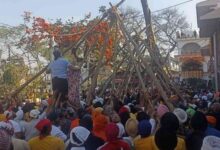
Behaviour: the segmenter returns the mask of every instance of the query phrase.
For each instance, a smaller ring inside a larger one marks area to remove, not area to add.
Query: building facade
[[[179,63],[179,75],[180,81],[184,80],[185,79],[195,78],[202,79],[207,81],[211,80],[210,62],[210,39],[208,38],[199,38],[192,35],[193,36],[187,36],[179,37],[177,40],[178,46],[178,54],[174,57],[176,57]]]
[[[215,87],[216,91],[219,90],[220,90],[220,0],[207,0],[197,4],[196,8],[197,12],[197,18],[198,26],[200,30],[200,36],[203,37],[209,37],[211,40],[211,50],[214,60],[213,58],[214,64],[214,71]]]

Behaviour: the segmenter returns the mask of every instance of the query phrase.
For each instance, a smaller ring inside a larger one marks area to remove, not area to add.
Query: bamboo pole
[[[157,65],[158,69],[162,75],[165,80],[165,83],[168,84],[169,84],[169,80],[167,80],[167,75],[164,71],[164,70],[161,66],[161,62],[160,64],[159,60],[161,57],[158,47],[157,48],[155,37],[153,31],[151,19],[151,12],[148,6],[147,0],[141,0],[142,7],[144,15],[146,27],[147,42],[149,46],[149,49],[148,50],[152,58],[153,62]],[[167,86],[168,88],[168,85]]]
[[[166,82],[162,79],[163,77],[159,74],[157,74],[157,77],[161,84],[164,88],[164,90],[165,88],[167,92],[170,93],[171,93],[171,91],[169,85],[165,83]]]
[[[101,66],[104,56],[107,46],[107,45],[109,38],[106,34],[105,37],[105,39],[104,44],[101,50],[100,59],[99,57],[98,63],[95,69],[94,74],[92,77],[91,86],[90,86],[87,98],[87,104],[88,104],[90,105],[92,101],[92,94],[94,93],[95,89],[95,88],[97,85],[97,80],[100,68],[101,68]]]
[[[155,83],[164,100],[166,104],[169,108],[171,110],[173,110],[173,106],[172,105],[169,101],[167,96],[164,90],[160,84],[158,80],[155,76],[151,68],[147,63],[143,56],[141,55],[139,55],[139,56],[144,63],[146,67],[146,70],[150,76],[153,81],[155,81]],[[118,19],[120,24],[119,25],[122,32],[124,36],[126,41],[127,41],[127,44],[130,44],[129,41],[133,43],[133,45],[135,48],[135,52],[139,53],[138,47],[129,34],[125,28],[120,17],[116,11],[116,10],[113,9],[114,13],[116,14],[117,18]],[[147,91],[146,88],[142,88],[146,90],[144,91]],[[150,101],[148,102],[152,105]]]
[[[135,43],[131,37],[126,30],[119,15],[116,11],[116,8],[115,7],[112,9],[117,18],[119,27],[121,29],[122,33],[124,36],[126,45],[127,45],[129,53],[131,57],[132,64],[133,64],[136,71],[139,79],[141,83],[142,88],[147,95],[147,88],[145,86],[142,76],[140,72],[140,70],[139,66],[137,66],[136,60],[134,56],[134,53],[131,52],[137,52],[135,53],[137,53],[140,47],[139,48],[135,46],[134,45],[133,51],[132,50],[132,46],[130,42],[131,41],[133,43]],[[148,98],[147,101],[148,99],[148,104],[149,104],[152,109],[153,107],[153,106],[150,100]]]
[[[17,89],[10,94],[12,96],[10,97],[14,97],[19,93],[28,85],[34,80],[47,70],[47,69],[49,65],[48,65],[45,67],[30,79],[23,84]]]
[[[99,94],[99,96],[103,95],[108,86],[115,78],[116,74],[120,68],[124,61],[126,57],[125,55],[122,60],[119,62],[118,63],[115,59],[116,63],[115,61],[112,66],[113,66],[113,71],[106,81],[101,87],[102,90],[101,91]],[[122,50],[122,49],[118,49],[116,48],[121,48],[116,44],[120,44],[119,43],[116,39],[114,45],[114,51],[118,53],[114,53],[113,56],[113,58],[116,58],[116,60],[120,50]],[[116,35],[115,36],[116,38]]]
[[[147,0],[141,0],[142,7],[144,14],[145,21],[146,25],[147,44],[149,44],[150,45],[149,50],[149,52],[154,61],[161,73],[164,78],[165,82],[173,87],[173,89],[178,96],[183,100],[185,99],[182,96],[182,95],[179,90],[175,85],[170,82],[170,80],[162,67],[158,59],[160,56],[159,50],[156,44],[156,42],[153,31],[152,27],[151,18],[151,12],[149,8]]]
[[[128,65],[128,69],[127,73],[128,71],[130,72],[125,75],[127,75],[124,81],[124,82],[121,87],[121,91],[123,88],[124,86],[125,88],[125,92],[127,92],[129,85],[130,82],[133,74],[134,68],[135,67],[132,67],[130,68],[131,65]],[[122,94],[123,94],[123,93],[122,92]]]
[[[173,105],[170,103],[166,93],[165,92],[162,87],[158,80],[155,76],[151,68],[150,67],[147,69],[146,70],[150,76],[151,78],[154,82],[156,86],[164,100],[164,101],[168,107],[172,112],[173,108]],[[143,57],[144,56],[140,56],[140,57],[142,61],[145,65],[146,67],[148,65],[146,61]]]
[[[173,110],[173,106],[169,101],[169,99],[165,91],[161,85],[159,81],[161,81],[157,79],[152,69],[148,64],[148,63],[144,57],[142,56],[144,55],[139,55],[139,57],[144,64],[145,66],[146,71],[154,82],[156,86],[164,100],[164,101],[168,107],[171,111]]]
[[[115,76],[117,72],[120,68],[124,61],[126,57],[123,58],[123,59],[118,65],[115,69],[116,70],[112,73],[104,84],[102,88],[101,87],[102,90],[100,94],[100,96],[104,94],[104,93],[107,88],[107,87],[114,78],[114,76]]]

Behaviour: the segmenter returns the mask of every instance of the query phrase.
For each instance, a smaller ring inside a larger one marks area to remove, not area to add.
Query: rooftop
[[[216,3],[220,3],[220,0],[205,0],[207,1],[203,1],[199,3],[196,5],[197,7],[210,6],[217,6],[218,4]]]
[[[215,19],[220,18],[220,8],[218,8],[214,10],[209,13],[206,14],[200,17],[201,21],[202,20]]]

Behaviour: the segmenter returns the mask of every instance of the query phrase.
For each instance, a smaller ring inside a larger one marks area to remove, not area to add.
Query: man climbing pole
[[[62,57],[62,53],[61,52],[57,46],[55,46],[54,49],[53,53],[54,57],[54,61],[51,62],[48,67],[47,73],[51,73],[52,81],[52,87],[54,95],[54,98],[58,100],[65,100],[68,93],[68,87],[67,74],[67,70],[69,63],[69,62]]]

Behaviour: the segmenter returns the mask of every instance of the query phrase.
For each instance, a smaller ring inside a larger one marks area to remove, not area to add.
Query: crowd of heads
[[[151,94],[153,109],[148,104],[146,107],[144,100],[139,91],[133,89],[133,92],[129,92],[121,99],[114,93],[107,91],[108,94],[101,98],[96,95],[89,106],[85,96],[80,101],[81,106],[77,111],[70,107],[64,102],[61,108],[57,109],[51,109],[51,100],[42,100],[40,105],[29,103],[23,104],[13,103],[8,107],[0,106],[1,115],[0,116],[0,145],[4,145],[4,150],[16,149],[16,145],[13,143],[13,139],[19,139],[25,141],[28,148],[35,150],[35,142],[36,138],[42,142],[49,137],[55,137],[59,139],[63,149],[72,150],[105,150],[109,149],[138,150],[147,149],[158,150],[199,150],[220,149],[220,94],[217,92],[212,92],[207,90],[195,91],[185,91],[183,95],[184,99],[180,99],[177,95],[170,95],[169,101],[173,104],[175,110],[170,110],[155,89]]]

